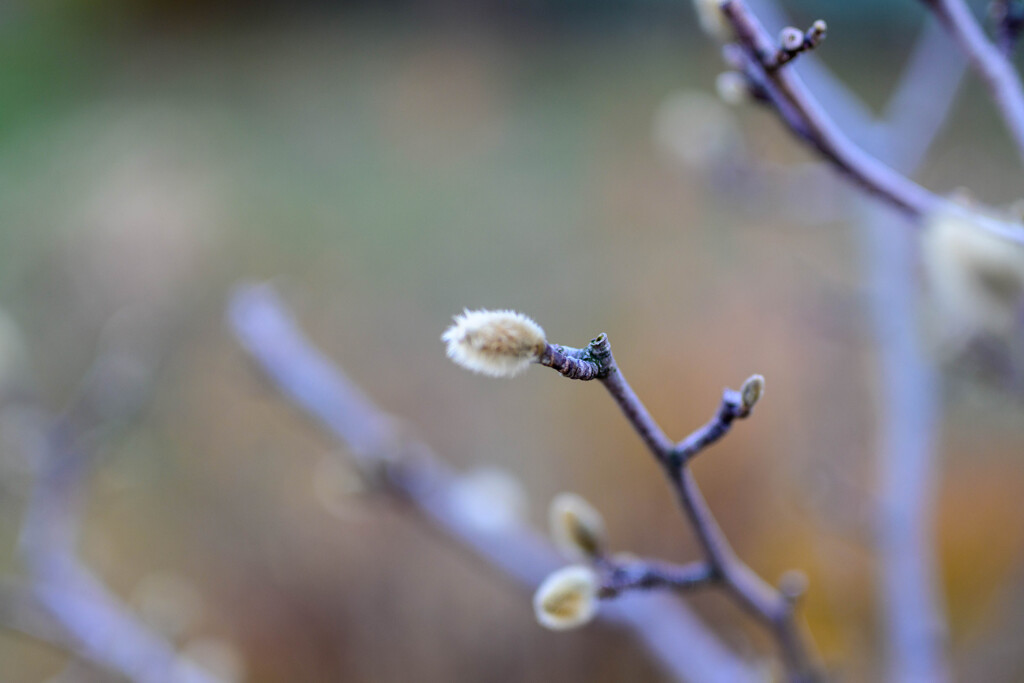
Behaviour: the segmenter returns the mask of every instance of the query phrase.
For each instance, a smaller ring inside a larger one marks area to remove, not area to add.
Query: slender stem
[[[609,369],[608,373],[601,381],[605,388],[616,402],[637,433],[651,452],[663,464],[667,463],[671,457],[674,447],[673,441],[667,437],[634,392],[615,362],[609,347],[606,364]]]
[[[492,568],[531,589],[562,562],[555,550],[533,529],[514,521],[498,529],[480,527],[465,515],[457,502],[461,488],[459,475],[423,443],[408,439],[404,442],[394,437],[394,419],[382,411],[333,363],[306,338],[275,291],[269,286],[240,287],[230,301],[229,320],[240,343],[285,396],[319,423],[354,454],[362,467],[373,469],[376,461],[398,452],[394,467],[389,467],[384,489],[408,503],[406,509],[440,531],[458,547],[468,549]],[[654,595],[626,596],[601,608],[599,619],[629,630],[675,680],[717,683],[751,683],[764,678],[729,650],[690,610],[667,596]],[[551,346],[539,362],[578,379],[594,379],[601,369],[589,355],[589,350]]]
[[[999,109],[1006,125],[1015,141],[1022,160],[1024,162],[1024,90],[1018,75],[1004,53],[986,37],[979,23],[963,0],[922,0],[937,16],[969,61],[972,67],[984,81]]]
[[[684,464],[700,452],[726,435],[737,417],[747,417],[748,411],[744,410],[739,393],[731,390],[726,390],[715,416],[706,424],[692,433],[676,445],[673,451],[674,457]]]
[[[802,124],[798,126],[801,136],[812,144],[840,170],[869,192],[884,199],[901,210],[915,217],[921,217],[943,201],[939,197],[890,168],[852,142],[827,114],[793,70],[773,67],[777,48],[771,36],[742,0],[726,0],[722,4],[722,11],[730,22],[751,63],[749,68],[759,71],[760,80],[773,86],[780,96],[771,99],[787,124],[793,125],[794,117],[781,111],[787,104],[796,110]]]
[[[682,566],[672,565],[667,563],[645,560],[621,564],[608,563],[601,567],[605,574],[600,591],[600,597],[604,599],[613,598],[632,590],[648,590],[660,588],[667,588],[685,593],[707,586],[718,579],[718,575],[708,563],[697,562]]]
[[[907,222],[883,205],[865,207],[865,253],[875,291],[872,308],[882,365],[882,441],[877,455],[881,490],[877,522],[879,553],[880,600],[888,646],[888,681],[940,681],[949,679],[949,667],[945,651],[945,614],[937,579],[938,573],[931,522],[934,502],[934,427],[938,410],[934,372],[923,364],[914,340],[912,305],[912,256],[908,251],[910,236],[899,230]],[[960,52],[948,49],[945,32],[937,19],[927,24],[886,110],[885,120],[872,125],[862,103],[823,68],[805,69],[806,76],[816,78],[815,89],[858,141],[870,148],[896,170],[909,176],[918,165],[947,117],[965,69]],[[734,67],[741,68],[795,134],[815,145],[814,137],[800,111],[770,82],[748,49],[745,60],[733,58]],[[785,22],[774,2],[758,1],[758,11],[778,25]],[[986,228],[1011,240],[1018,239],[994,222]]]
[[[634,429],[663,468],[676,493],[681,506],[696,535],[715,585],[719,585],[738,604],[773,632],[792,682],[799,683],[821,680],[816,663],[795,623],[793,604],[776,589],[764,581],[737,557],[706,503],[688,465],[690,458],[723,436],[736,417],[746,417],[750,411],[742,406],[738,392],[726,389],[720,408],[712,420],[677,445],[667,437],[628,383],[615,360],[606,336],[602,334],[584,350],[557,347],[563,356],[594,364],[594,369],[585,373],[587,379],[597,378],[610,394]],[[561,373],[571,377],[575,370]]]

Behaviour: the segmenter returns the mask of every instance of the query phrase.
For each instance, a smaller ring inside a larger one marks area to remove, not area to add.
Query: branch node
[[[762,63],[766,69],[770,71],[778,68],[792,60],[800,53],[814,49],[823,41],[827,33],[827,25],[825,21],[818,19],[806,31],[790,26],[782,29],[778,37],[779,49],[773,54],[762,58]]]

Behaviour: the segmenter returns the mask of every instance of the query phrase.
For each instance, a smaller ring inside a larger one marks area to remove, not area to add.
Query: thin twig
[[[615,401],[627,419],[663,468],[696,535],[712,575],[711,583],[719,586],[743,608],[769,628],[774,636],[791,679],[795,682],[815,681],[821,678],[817,662],[797,624],[792,601],[759,577],[735,554],[702,495],[687,463],[699,452],[725,434],[735,418],[749,415],[749,408],[743,406],[738,392],[725,390],[721,407],[711,422],[677,444],[665,435],[628,383],[616,362],[606,335],[602,334],[593,340],[586,349],[569,349],[558,347],[563,357],[574,359],[573,366],[590,366],[586,371],[555,369],[570,378],[600,381]]]
[[[396,421],[378,408],[330,361],[305,338],[278,296],[269,286],[241,286],[231,299],[228,318],[239,342],[284,395],[346,445],[362,469],[377,470],[384,466],[383,488],[409,503],[408,511],[423,516],[459,546],[469,549],[492,567],[531,590],[563,562],[548,542],[527,526],[513,522],[498,529],[484,529],[466,517],[455,503],[460,477],[422,443],[408,436],[404,440],[396,437]],[[630,631],[672,677],[682,681],[725,683],[761,680],[758,673],[727,650],[685,606],[662,594],[624,596],[600,611],[599,618]],[[574,357],[557,348],[551,348],[552,366],[564,368],[579,364],[561,360]]]
[[[775,69],[774,62],[778,48],[769,33],[742,0],[724,0],[721,9],[732,26],[748,60],[745,71],[754,76],[755,82],[765,87],[777,112],[790,127],[796,126],[798,134],[810,143],[853,181],[872,194],[882,198],[906,213],[918,218],[929,212],[943,200],[929,191],[888,167],[853,143],[834,122],[811,94],[795,71],[787,68]]]
[[[716,580],[716,574],[707,562],[698,562],[680,566],[648,560],[625,563],[615,563],[607,562],[597,564],[604,574],[599,594],[602,599],[614,598],[628,591],[660,589],[666,588],[679,592],[688,592],[707,586]]]
[[[986,37],[983,29],[963,0],[922,0],[937,16],[969,61],[972,67],[984,81],[999,109],[1006,125],[1016,143],[1020,156],[1024,162],[1024,90],[1018,75],[1004,53]]]

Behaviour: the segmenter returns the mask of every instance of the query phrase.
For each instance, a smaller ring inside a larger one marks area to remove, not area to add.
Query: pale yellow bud
[[[765,386],[765,381],[763,376],[759,375],[753,375],[744,382],[740,392],[743,407],[747,410],[751,410],[761,398],[764,392]]]
[[[512,377],[526,369],[545,350],[547,343],[543,329],[527,316],[511,310],[496,311],[482,310],[472,311],[466,310],[463,314],[455,317],[453,325],[446,330],[442,337],[447,346],[447,356],[457,364],[474,372],[496,377]]]
[[[596,614],[598,603],[599,579],[595,571],[588,567],[580,565],[573,565],[561,569],[548,576],[535,593],[533,601],[536,618],[541,625],[552,630],[566,630],[578,627],[590,621]]]
[[[555,544],[562,552],[575,559],[591,559],[603,554],[605,543],[605,533],[603,520],[601,514],[583,498],[573,493],[566,492],[558,494],[552,501],[549,512],[550,531]]]

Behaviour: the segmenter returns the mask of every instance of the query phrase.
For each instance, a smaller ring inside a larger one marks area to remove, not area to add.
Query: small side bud
[[[760,375],[753,375],[744,382],[743,385],[739,390],[739,399],[743,406],[743,411],[748,411],[753,410],[755,406],[764,394],[765,390],[765,378]]]
[[[740,392],[742,405],[745,410],[749,411],[754,407],[763,395],[765,387],[765,381],[763,376],[759,375],[753,375],[744,382]]]
[[[580,565],[573,565],[558,570],[548,576],[535,593],[533,603],[536,618],[541,625],[552,630],[566,630],[578,627],[590,621],[596,615],[598,604],[599,578],[595,571],[588,567]]]
[[[541,355],[547,345],[544,330],[526,315],[510,310],[494,311],[486,310],[466,311],[461,315],[455,316],[453,325],[444,332],[441,339],[447,344],[447,355],[455,363],[474,372],[495,377],[511,377],[520,373]]]
[[[814,47],[821,43],[825,38],[827,34],[827,23],[823,20],[819,19],[819,20],[814,21],[807,33],[806,37],[809,44]]]
[[[798,570],[788,570],[779,578],[779,589],[785,599],[791,602],[796,602],[806,594],[809,584],[809,580],[806,574]]]
[[[550,531],[555,544],[562,552],[575,559],[585,560],[596,558],[604,554],[605,542],[605,532],[603,519],[599,512],[584,499],[576,494],[567,492],[558,494],[552,501],[549,512]]]
[[[779,35],[779,42],[782,48],[789,52],[794,52],[799,50],[803,47],[804,41],[804,33],[795,27],[790,26],[782,29]]]
[[[749,85],[745,76],[739,72],[731,71],[720,73],[716,79],[716,90],[721,100],[727,104],[736,106],[749,100],[751,93]]]

